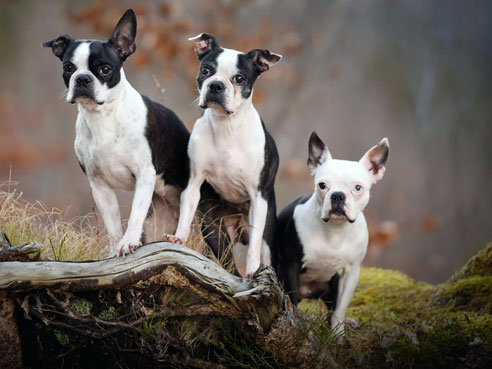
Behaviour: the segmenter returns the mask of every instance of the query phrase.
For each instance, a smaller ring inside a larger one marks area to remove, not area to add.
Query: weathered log
[[[10,262],[0,263],[0,290],[7,294],[23,314],[16,314],[21,332],[32,329],[31,319],[55,328],[57,332],[68,332],[91,341],[96,346],[109,337],[125,333],[129,335],[140,332],[159,319],[205,317],[210,323],[213,317],[227,320],[236,326],[248,341],[261,347],[265,352],[281,354],[283,362],[298,367],[320,367],[335,366],[329,357],[320,355],[319,344],[310,330],[304,314],[292,305],[278,283],[273,268],[261,267],[252,280],[244,280],[229,273],[212,261],[188,247],[160,242],[144,246],[125,257],[92,262]],[[213,364],[188,354],[187,349],[162,327],[151,338],[161,335],[166,344],[174,348],[174,353],[154,356],[152,365],[160,361],[205,367]],[[190,293],[192,303],[165,306],[155,302],[155,296],[162,296],[169,288]],[[118,300],[124,307],[117,316],[104,316],[109,301]],[[73,305],[76,299],[89,301],[90,309],[81,313]],[[70,355],[77,348],[70,348]]]

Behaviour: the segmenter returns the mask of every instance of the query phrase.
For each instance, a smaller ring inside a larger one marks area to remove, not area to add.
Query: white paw
[[[184,243],[184,242],[181,238],[177,237],[174,235],[164,234],[162,238],[163,241],[166,242],[177,244],[179,244],[183,245]]]
[[[341,320],[332,319],[332,329],[334,333],[338,338],[337,337],[337,342],[338,344],[342,344],[343,342],[345,330],[344,327],[344,322]]]
[[[252,279],[253,277],[253,276],[258,269],[260,265],[260,262],[258,257],[258,260],[250,261],[252,262],[247,262],[246,268],[246,272],[244,278],[247,279]]]
[[[134,252],[139,245],[140,247],[140,242],[138,241],[127,241],[123,238],[118,244],[114,253],[115,255],[119,256],[123,256]]]

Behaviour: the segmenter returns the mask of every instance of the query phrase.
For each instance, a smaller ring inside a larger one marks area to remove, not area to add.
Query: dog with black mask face
[[[200,92],[199,106],[204,109],[203,115],[197,120],[192,132],[188,149],[190,160],[190,180],[181,197],[181,209],[178,227],[175,235],[165,238],[171,242],[184,243],[190,234],[190,226],[197,207],[203,215],[202,233],[217,257],[221,258],[225,250],[236,239],[232,251],[237,270],[243,277],[251,278],[261,264],[270,265],[275,254],[275,235],[276,213],[274,182],[278,167],[278,155],[275,143],[252,103],[253,87],[258,77],[281,59],[280,55],[272,53],[268,50],[255,49],[246,53],[221,47],[214,36],[204,33],[190,39],[195,42],[194,49],[200,61],[197,83]],[[223,219],[219,226],[213,224],[214,219]]]
[[[179,198],[181,191],[187,184],[189,175],[189,164],[187,150],[189,132],[173,111],[143,96],[133,88],[126,78],[122,67],[124,62],[136,49],[137,20],[134,11],[129,9],[122,16],[109,40],[76,40],[65,34],[41,45],[50,48],[62,62],[64,83],[68,89],[67,102],[78,105],[78,115],[76,123],[75,151],[81,167],[87,175],[97,207],[102,216],[110,241],[112,255],[122,255],[131,252],[139,245],[144,227],[146,242],[160,239],[163,232],[173,232],[176,228],[179,209]],[[123,236],[119,206],[115,193],[116,189],[135,191],[127,229]]]

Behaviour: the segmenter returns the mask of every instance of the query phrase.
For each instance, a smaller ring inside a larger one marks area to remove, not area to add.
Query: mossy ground
[[[362,268],[359,284],[351,302],[347,316],[356,320],[360,325],[355,328],[348,327],[344,344],[330,348],[341,367],[370,368],[490,368],[492,364],[492,244],[490,244],[460,270],[447,282],[441,285],[431,285],[413,280],[400,272],[375,268]],[[307,312],[316,313],[326,322],[329,317],[323,304],[317,300],[303,300],[300,304],[300,308]]]
[[[312,331],[322,342],[321,350],[329,350],[340,368],[491,368],[492,362],[492,244],[489,244],[446,283],[439,285],[431,285],[413,280],[400,272],[375,268],[362,268],[359,284],[352,299],[347,316],[359,322],[357,327],[348,326],[343,345],[338,345],[329,327],[330,314],[320,300],[302,300],[299,307],[313,317]],[[31,204],[22,200],[16,191],[0,191],[0,225],[15,244],[31,241],[44,243],[41,259],[72,260],[87,260],[100,258],[107,254],[107,240],[90,217],[84,217],[72,222],[64,222],[61,211],[48,211],[41,203]],[[205,342],[214,349],[208,352],[208,360],[230,367],[273,368],[282,367],[282,352],[266,353],[259,347],[250,344],[240,331],[229,325],[191,320],[178,323],[173,334],[189,344],[190,350]],[[75,314],[85,316],[91,308],[87,301],[81,300],[72,305]],[[117,304],[95,314],[102,318],[110,320],[119,314]],[[182,300],[178,292],[168,293],[168,299],[163,299],[162,304],[169,305]],[[60,331],[54,331],[54,337],[61,345],[67,345],[71,341]]]

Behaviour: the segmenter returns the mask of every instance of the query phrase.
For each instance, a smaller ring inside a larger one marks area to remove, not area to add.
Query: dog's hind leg
[[[329,310],[333,311],[336,309],[339,284],[340,277],[338,273],[335,273],[332,278],[328,281],[323,289],[316,297],[321,298]]]
[[[176,186],[167,185],[161,194],[154,193],[152,201],[144,227],[144,239],[142,243],[148,243],[162,240],[163,235],[167,233],[172,235],[176,230],[179,217],[180,190]]]
[[[230,232],[234,232],[231,227],[227,227],[228,219],[224,218],[224,208],[219,199],[209,199],[202,200],[198,208],[201,216],[201,222],[200,226],[202,235],[205,241],[211,249],[217,259],[224,268],[230,270],[230,268],[233,264],[231,247],[233,233],[231,236]]]

